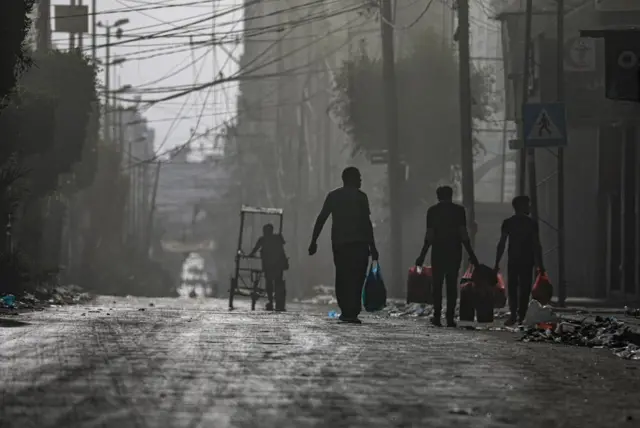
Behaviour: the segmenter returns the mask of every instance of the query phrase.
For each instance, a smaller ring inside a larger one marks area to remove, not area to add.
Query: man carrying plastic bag
[[[328,194],[314,226],[312,238],[309,248],[309,255],[314,255],[317,251],[317,241],[326,221],[331,215],[332,219],[331,238],[335,269],[335,287],[338,304],[341,310],[340,321],[348,323],[360,324],[359,316],[361,309],[362,290],[364,285],[370,256],[375,263],[378,259],[378,252],[375,245],[372,224],[370,218],[370,209],[367,195],[360,190],[362,180],[359,170],[354,167],[348,167],[342,172],[343,187],[334,190]]]

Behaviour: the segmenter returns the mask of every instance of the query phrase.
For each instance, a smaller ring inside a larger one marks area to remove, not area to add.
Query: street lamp
[[[132,89],[132,85],[129,84],[125,84],[115,91],[113,92],[116,93],[122,93],[130,91]]]
[[[130,22],[129,19],[125,18],[124,18],[116,21],[112,26],[115,27],[120,27],[120,26],[128,24]]]

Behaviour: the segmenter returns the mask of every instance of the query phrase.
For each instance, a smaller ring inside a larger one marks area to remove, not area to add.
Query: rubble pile
[[[387,302],[387,307],[378,313],[381,315],[391,317],[416,317],[433,316],[433,306],[429,305],[414,303],[410,303],[408,304],[401,301],[395,301],[391,300]],[[508,318],[509,314],[508,310],[504,309],[498,309],[494,311],[494,319],[504,319]],[[456,306],[456,318],[459,314],[459,308]]]
[[[561,343],[574,346],[611,349],[618,357],[631,360],[640,360],[640,333],[634,331],[624,323],[612,317],[603,318],[598,316],[594,322],[579,322],[571,321],[558,323],[556,326],[548,325],[541,329],[541,325],[526,330],[520,340],[524,342],[544,342]]]
[[[39,289],[35,294],[27,293],[17,296],[9,294],[0,296],[0,310],[4,313],[16,313],[22,310],[42,310],[47,307],[78,304],[85,303],[91,300],[92,296],[84,291],[79,287],[71,285],[57,287],[50,290]]]
[[[413,316],[417,317],[424,316],[430,316],[433,312],[433,307],[434,306],[414,303],[404,303],[400,301],[388,301],[386,306],[383,310],[379,312],[379,315],[393,317]]]

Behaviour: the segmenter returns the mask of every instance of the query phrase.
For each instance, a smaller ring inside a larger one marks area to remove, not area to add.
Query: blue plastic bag
[[[364,309],[368,312],[374,312],[382,310],[386,305],[387,294],[385,285],[380,272],[380,268],[378,262],[373,262],[369,270],[362,292],[362,302]]]

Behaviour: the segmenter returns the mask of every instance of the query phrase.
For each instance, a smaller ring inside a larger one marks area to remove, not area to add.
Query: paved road
[[[124,299],[101,298],[91,307],[67,307],[13,317],[26,324],[0,322],[0,427],[40,427],[195,427],[222,428],[231,427],[328,428],[365,427],[532,427],[640,427],[640,363],[620,360],[607,351],[515,342],[512,334],[430,328],[423,319],[387,319],[366,317],[362,326],[340,325],[327,319],[325,309],[293,307],[287,314],[249,313],[246,305],[233,313],[227,312],[223,301],[158,300]]]

